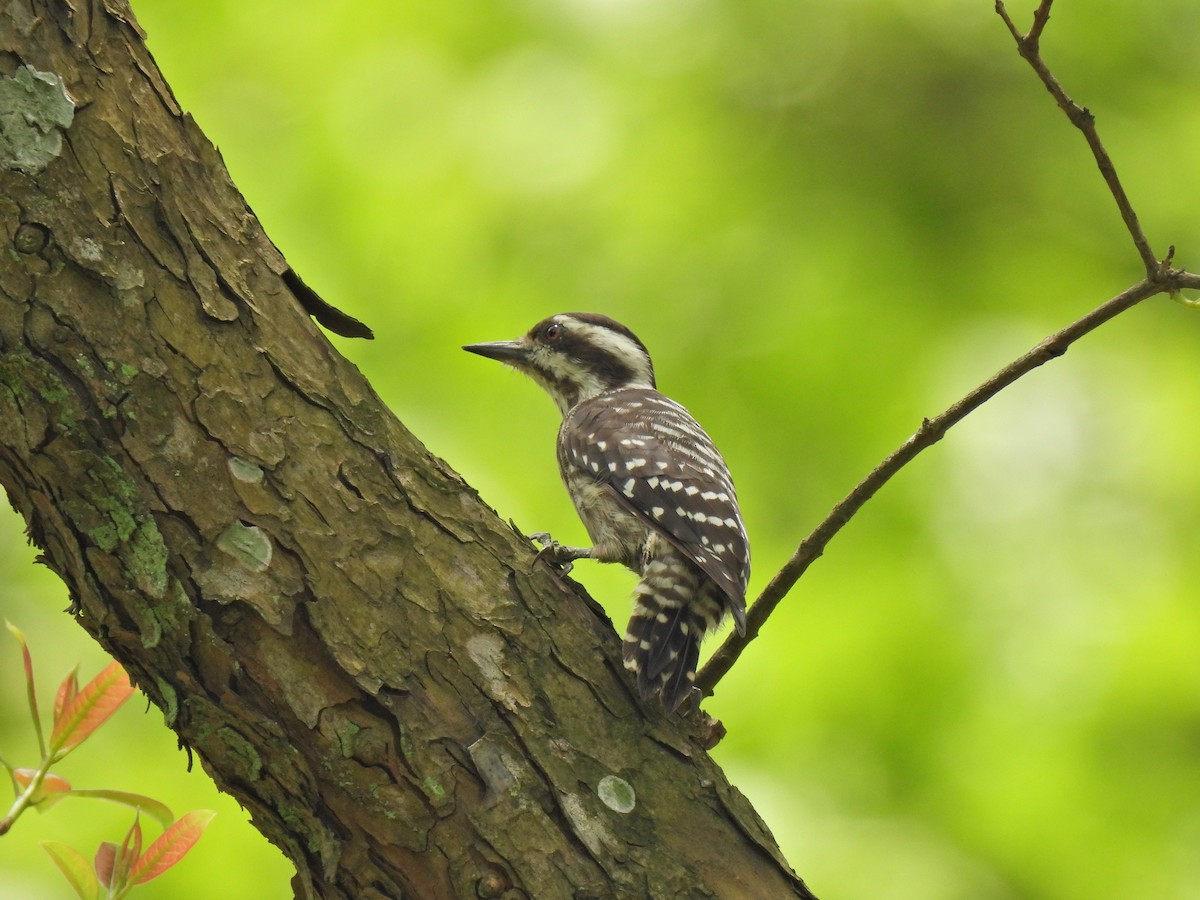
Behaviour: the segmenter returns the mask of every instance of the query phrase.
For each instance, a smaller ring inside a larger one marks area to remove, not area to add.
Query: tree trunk
[[[641,705],[622,669],[613,626],[576,586],[552,573],[446,464],[427,453],[305,315],[291,289],[287,266],[231,182],[218,154],[177,104],[149,54],[132,13],[120,0],[80,3],[16,0],[0,10],[0,478],[47,562],[67,584],[85,628],[125,666],[219,785],[251,811],[255,825],[296,863],[298,895],[324,897],[809,897],[747,801],[731,787],[692,734],[696,725]]]

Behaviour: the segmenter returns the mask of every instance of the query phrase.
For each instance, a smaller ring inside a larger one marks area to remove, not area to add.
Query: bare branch
[[[1093,154],[1099,169],[1117,204],[1121,216],[1139,254],[1149,277],[1153,279],[1160,266],[1159,259],[1154,253],[1141,227],[1137,216],[1116,173],[1114,165],[1097,133],[1094,117],[1088,109],[1075,103],[1067,94],[1041,57],[1039,43],[1042,32],[1049,18],[1052,0],[1043,0],[1034,14],[1034,22],[1028,34],[1022,35],[1009,16],[1002,0],[997,0],[995,8],[1014,38],[1019,53],[1030,65],[1073,125],[1082,132]]]
[[[1074,104],[1040,57],[1038,43],[1050,16],[1052,0],[1043,0],[1035,12],[1031,31],[1023,36],[1008,14],[1002,0],[996,0],[996,10],[1012,34],[1022,57],[1030,63],[1058,104],[1085,137],[1146,268],[1147,277],[1078,320],[1050,336],[934,418],[923,420],[919,429],[857,485],[801,543],[795,554],[779,571],[748,610],[744,636],[731,635],[697,675],[696,685],[708,696],[751,641],[755,639],[769,616],[808,568],[823,552],[828,543],[874,494],[917,455],[940,440],[949,428],[1022,376],[1066,352],[1070,345],[1112,318],[1151,296],[1165,292],[1174,294],[1183,288],[1200,288],[1200,275],[1173,268],[1174,246],[1161,261],[1154,255],[1097,132],[1091,112]]]
[[[1036,44],[1050,17],[1050,9],[1054,0],[1044,0],[1035,11],[1033,24],[1027,38]]]
[[[1172,269],[1165,282],[1148,278],[1134,285],[1078,320],[1048,337],[937,416],[923,420],[919,429],[862,480],[801,543],[799,548],[748,609],[745,636],[732,635],[710,659],[697,676],[696,684],[707,696],[752,640],[756,638],[766,620],[807,569],[824,551],[827,544],[876,492],[920,453],[940,440],[950,428],[1016,380],[1047,362],[1064,354],[1071,344],[1112,318],[1151,296],[1167,291],[1200,287],[1200,275]]]
[[[1037,38],[1032,37],[1033,31],[1030,32],[1030,36],[1023,36],[1007,12],[1002,0],[996,0],[995,9],[997,13],[1003,19],[1014,39],[1019,45],[1024,41]],[[1046,4],[1047,8],[1046,19],[1048,20],[1048,4]],[[1040,29],[1038,35],[1040,38]]]

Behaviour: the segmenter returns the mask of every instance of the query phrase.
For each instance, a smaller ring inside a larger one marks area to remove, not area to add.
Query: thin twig
[[[697,676],[696,686],[708,695],[758,633],[766,620],[807,569],[824,551],[827,544],[876,492],[921,452],[939,441],[950,428],[1016,380],[1047,362],[1064,354],[1071,344],[1112,318],[1151,296],[1184,288],[1200,288],[1200,275],[1172,269],[1165,281],[1145,279],[1044,340],[937,416],[923,420],[918,430],[862,480],[801,543],[797,551],[775,576],[748,610],[744,636],[732,635],[712,656]]]
[[[1097,133],[1090,112],[1077,106],[1066,94],[1039,56],[1038,43],[1049,18],[1052,0],[1041,0],[1028,35],[1021,35],[1000,0],[996,1],[996,10],[1016,40],[1021,55],[1031,64],[1058,104],[1086,138],[1147,270],[1147,277],[1078,320],[1050,336],[933,419],[925,419],[918,430],[859,483],[801,543],[795,554],[779,571],[748,610],[744,636],[731,635],[699,672],[695,684],[708,696],[751,641],[756,638],[764,623],[806,570],[823,552],[828,543],[874,494],[917,455],[940,440],[949,428],[1022,376],[1066,352],[1074,342],[1117,315],[1155,294],[1200,288],[1200,275],[1173,268],[1174,246],[1160,262],[1154,255]]]
[[[1040,56],[1040,37],[1048,21],[1053,0],[1043,0],[1034,14],[1034,22],[1028,34],[1022,35],[1011,19],[1002,0],[996,0],[995,8],[1015,40],[1019,54],[1028,62],[1068,118],[1083,134],[1093,154],[1099,169],[1116,202],[1122,219],[1144,264],[1148,277],[1153,279],[1160,268],[1160,261],[1153,251],[1141,227],[1136,214],[1116,173],[1114,165],[1097,133],[1094,116],[1087,108],[1081,107],[1070,98]]]

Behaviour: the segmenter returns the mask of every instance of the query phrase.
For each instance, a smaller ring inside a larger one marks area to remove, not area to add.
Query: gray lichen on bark
[[[71,126],[76,108],[58,75],[40,71],[29,66],[21,66],[12,76],[0,77],[0,166],[31,174],[41,172],[62,151],[62,133]]]

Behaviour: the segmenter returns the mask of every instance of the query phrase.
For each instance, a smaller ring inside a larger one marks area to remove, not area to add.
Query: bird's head
[[[564,415],[578,403],[612,390],[631,387],[655,388],[653,364],[644,345],[631,330],[607,316],[593,313],[562,313],[544,319],[520,339],[465,345],[464,350],[506,363],[530,376],[548,392]]]

